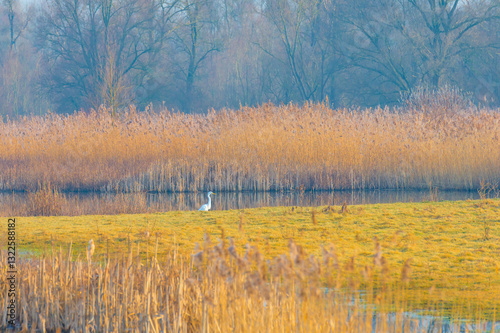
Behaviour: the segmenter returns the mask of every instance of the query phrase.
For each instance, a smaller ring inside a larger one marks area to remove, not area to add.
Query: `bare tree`
[[[410,93],[426,86],[430,91],[445,86],[456,87],[465,92],[472,92],[476,102],[488,105],[500,105],[500,89],[498,68],[500,44],[500,2],[496,0],[157,0],[43,0],[43,7],[39,2],[35,21],[24,9],[22,0],[0,0],[0,113],[17,115],[29,112],[43,112],[53,105],[60,112],[106,105],[116,111],[132,102],[142,108],[151,102],[189,112],[229,106],[256,105],[270,101],[276,103],[329,100],[334,106],[371,106],[397,103],[402,93]]]
[[[40,70],[37,62],[38,58],[31,45],[28,25],[31,21],[31,12],[29,7],[16,0],[2,0],[0,3],[0,114],[12,117],[34,113],[46,112],[49,108],[46,98],[41,93],[38,88],[38,82]]]
[[[340,10],[337,14],[346,25],[345,33],[342,37],[343,44],[342,51],[350,66],[351,80],[357,87],[352,94],[357,96],[356,104],[360,102],[359,97],[361,91],[364,95],[371,89],[376,105],[387,95],[398,96],[400,91],[409,90],[415,83],[416,78],[413,72],[416,61],[407,41],[401,36],[399,27],[406,25],[405,19],[408,13],[399,1],[391,0],[383,0],[375,2],[363,0],[340,2]],[[361,77],[363,81],[356,81],[357,77]]]
[[[331,34],[334,23],[326,8],[333,4],[322,0],[267,0],[264,5],[262,13],[275,31],[280,48],[275,48],[276,42],[267,40],[258,44],[263,50],[277,62],[287,67],[301,100],[322,100],[327,96],[326,87],[332,83],[334,74],[338,69],[337,64],[334,60],[337,55]]]
[[[500,19],[500,2],[488,0],[467,1],[455,0],[407,0],[418,14],[418,19],[416,18],[416,24],[424,23],[426,29],[417,35],[408,30],[401,29],[401,33],[412,42],[419,54],[421,60],[424,65],[423,75],[429,78],[430,83],[435,87],[439,86],[441,78],[448,66],[449,59],[476,45],[472,44],[463,45],[464,37],[471,33],[482,24],[491,20]]]
[[[46,7],[39,19],[37,26],[39,48],[44,54],[50,69],[48,73],[50,93],[58,97],[60,106],[65,106],[70,102],[74,108],[96,107],[104,103],[114,108],[134,101],[133,88],[140,83],[147,70],[155,66],[155,60],[173,28],[173,18],[179,11],[177,0],[170,2],[162,0],[46,0]]]
[[[19,15],[19,2],[16,0],[2,0],[3,5],[5,9],[7,15],[9,27],[9,33],[10,41],[9,46],[11,51],[13,49],[17,41],[23,32],[25,31],[29,21],[29,14],[27,10],[24,14],[24,19],[22,15]]]
[[[222,39],[219,33],[219,25],[220,17],[217,11],[216,2],[207,0],[182,0],[183,13],[182,11],[179,28],[175,30],[174,45],[177,56],[175,60],[178,75],[185,84],[185,88],[183,92],[181,104],[184,111],[188,112],[192,110],[194,96],[193,96],[197,74],[202,63],[206,61],[211,53],[222,50]]]
[[[467,37],[467,43],[474,44],[476,47],[464,50],[462,54],[462,65],[456,72],[453,84],[462,86],[464,90],[472,93],[476,101],[483,105],[492,107],[496,106],[500,106],[500,68],[498,65],[500,62],[500,20],[491,20],[483,24]]]
[[[407,91],[416,86],[427,84],[436,87],[450,82],[449,71],[459,66],[464,51],[480,48],[475,42],[466,38],[484,23],[499,18],[499,5],[498,1],[482,0],[473,1],[451,0],[383,0],[376,2],[364,0],[355,0],[343,2],[339,13],[348,28],[344,40],[344,53],[352,66],[372,73],[370,79],[379,83],[374,87],[377,94],[391,93],[396,97],[402,91]],[[443,76],[447,79],[442,82]]]

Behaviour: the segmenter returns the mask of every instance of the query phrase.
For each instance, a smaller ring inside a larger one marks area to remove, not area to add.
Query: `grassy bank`
[[[0,122],[0,190],[36,190],[42,184],[49,184],[61,190],[133,191],[220,191],[300,189],[404,188],[477,189],[484,183],[497,184],[500,180],[500,112],[494,111],[432,110],[411,110],[396,112],[389,110],[333,110],[323,105],[310,104],[302,107],[265,105],[257,108],[245,108],[236,111],[228,110],[201,115],[178,114],[165,111],[157,113],[131,111],[113,118],[109,110],[86,113],[82,112],[67,116],[50,115]]]
[[[122,256],[130,251],[150,260],[156,252],[160,261],[173,256],[180,258],[196,253],[197,242],[204,249],[204,233],[210,234],[214,245],[222,238],[228,244],[233,239],[239,255],[243,257],[248,245],[257,247],[263,258],[271,260],[289,251],[290,238],[303,249],[301,256],[307,259],[309,254],[321,259],[324,254],[321,246],[335,254],[339,267],[356,267],[356,282],[363,285],[364,275],[371,273],[375,261],[387,271],[387,282],[399,289],[406,262],[411,268],[411,275],[403,298],[414,308],[424,308],[440,304],[449,312],[453,310],[462,317],[492,318],[500,306],[500,260],[500,200],[491,200],[427,203],[409,203],[351,206],[342,212],[341,207],[296,208],[290,207],[249,209],[244,211],[181,212],[129,215],[61,217],[20,217],[16,220],[20,251],[32,250],[43,253],[57,252],[60,246],[65,250],[72,241],[73,258],[85,258],[85,249],[89,240],[93,239],[96,244],[95,261],[114,255]]]

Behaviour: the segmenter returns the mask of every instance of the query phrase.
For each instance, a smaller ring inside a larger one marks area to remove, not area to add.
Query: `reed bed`
[[[439,310],[432,312],[436,317],[413,316],[408,312],[412,309],[402,301],[406,286],[411,278],[411,260],[406,260],[397,280],[390,279],[386,259],[375,251],[373,265],[360,267],[352,259],[342,262],[338,259],[334,245],[323,248],[321,257],[308,256],[300,246],[290,240],[288,253],[266,261],[256,247],[248,246],[244,254],[239,252],[230,238],[213,245],[206,234],[203,246],[195,248],[189,261],[174,251],[163,258],[157,256],[158,242],[154,253],[148,253],[140,247],[130,246],[128,254],[112,258],[101,249],[88,248],[86,258],[73,258],[71,244],[67,250],[52,250],[40,257],[19,260],[17,286],[17,329],[26,332],[301,332],[447,332],[495,330],[491,323],[478,319],[469,323],[460,322],[456,316],[443,321]],[[7,284],[1,284],[0,303],[5,305]],[[1,269],[6,270],[5,252],[2,252]],[[439,309],[437,304],[427,304],[428,310]],[[457,307],[453,313],[459,315],[461,309]]]
[[[167,110],[138,112],[132,107],[122,114],[113,116],[111,110],[102,108],[97,111],[75,113],[71,115],[54,115],[26,117],[19,120],[4,120],[0,125],[0,190],[35,190],[48,183],[62,191],[121,191],[126,192],[149,191],[241,191],[371,189],[479,189],[481,183],[499,184],[500,177],[500,112],[490,110],[455,110],[437,111],[373,109],[363,110],[331,109],[323,104],[306,104],[300,107],[295,105],[265,105],[254,108],[214,111],[204,115],[192,115],[171,112]]]

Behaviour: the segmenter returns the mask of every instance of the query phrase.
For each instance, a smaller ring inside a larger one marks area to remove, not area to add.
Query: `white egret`
[[[213,194],[215,195],[216,194],[210,191],[207,196],[208,196],[208,203],[201,206],[202,207],[198,210],[201,211],[207,211],[211,209],[211,199],[210,195]]]

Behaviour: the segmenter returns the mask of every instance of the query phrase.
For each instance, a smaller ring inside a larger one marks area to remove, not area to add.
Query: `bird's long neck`
[[[208,206],[210,209],[211,205],[211,198],[209,194],[208,196]]]

